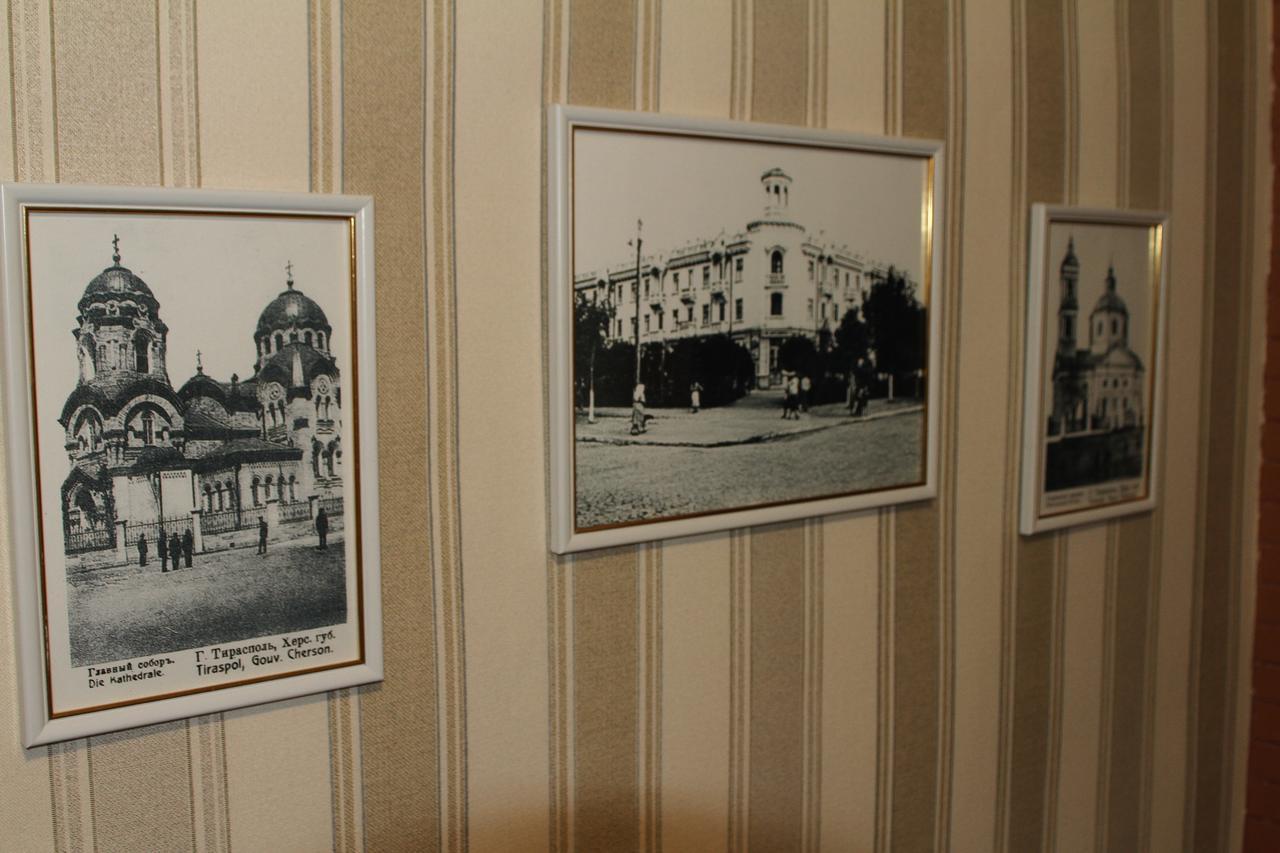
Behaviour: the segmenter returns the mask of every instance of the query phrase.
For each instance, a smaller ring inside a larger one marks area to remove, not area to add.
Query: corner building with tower
[[[332,329],[321,306],[295,286],[290,266],[285,288],[262,309],[252,336],[254,351],[252,376],[242,381],[235,373],[226,382],[204,374],[198,351],[196,373],[175,391],[167,374],[166,355],[170,330],[161,317],[161,307],[148,284],[123,265],[117,244],[112,264],[89,282],[79,302],[74,336],[79,368],[79,379],[60,414],[71,471],[60,490],[64,543],[68,555],[114,548],[124,558],[143,535],[150,544],[162,535],[193,533],[199,550],[205,537],[256,528],[261,518],[276,533],[285,525],[311,520],[322,506],[331,516],[342,512],[342,447],[340,373],[331,349]]]
[[[758,387],[765,388],[782,383],[779,355],[783,340],[800,334],[821,344],[824,333],[833,333],[847,312],[858,309],[876,280],[886,278],[890,267],[862,256],[793,220],[788,209],[794,180],[780,168],[769,169],[759,177],[764,200],[763,214],[736,233],[694,238],[673,249],[626,258],[602,270],[574,272],[574,291],[576,296],[613,309],[609,341],[634,341],[638,330],[640,345],[663,343],[681,338],[723,334],[751,351]]]

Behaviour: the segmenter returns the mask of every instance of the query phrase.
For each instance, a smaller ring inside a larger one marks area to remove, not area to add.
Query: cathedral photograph
[[[65,606],[71,666],[76,668],[347,623],[354,549],[348,548],[346,505],[351,484],[344,374],[351,361],[349,245],[344,223],[209,215],[93,214],[77,211],[32,217],[30,279],[42,533],[50,608]]]
[[[1042,345],[1042,508],[1044,512],[1062,511],[1108,500],[1122,500],[1144,493],[1150,448],[1154,346],[1155,292],[1150,227],[1054,221],[1048,229]]]
[[[921,208],[929,184],[922,158],[852,150],[579,128],[573,140],[573,439],[576,529],[583,530],[878,491],[922,483],[925,479],[929,286]]]

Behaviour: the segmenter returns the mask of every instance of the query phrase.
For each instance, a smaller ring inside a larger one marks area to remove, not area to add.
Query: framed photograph
[[[561,553],[926,499],[935,495],[941,260],[937,240],[942,219],[942,144],[935,141],[862,136],[794,127],[675,118],[661,115],[554,106],[549,108],[549,409],[552,550]]]
[[[1163,434],[1161,415],[1166,316],[1167,216],[1162,213],[1075,208],[1037,204],[1031,214],[1020,532],[1030,534],[1150,510],[1155,504],[1157,466]]]
[[[380,680],[382,671],[376,470],[372,201],[367,197],[6,184],[0,186],[3,245],[3,368],[8,490],[23,742],[29,746]]]

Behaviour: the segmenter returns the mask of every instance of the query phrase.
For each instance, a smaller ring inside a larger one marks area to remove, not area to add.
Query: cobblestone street
[[[315,536],[270,543],[266,555],[257,555],[255,544],[195,556],[192,567],[163,573],[154,558],[145,569],[132,563],[68,576],[71,652],[73,667],[342,623],[347,617],[343,536],[329,536],[327,550],[317,551]]]
[[[628,435],[628,420],[609,411],[594,426],[579,422],[576,450],[579,528],[665,516],[674,516],[867,490],[916,482],[923,476],[923,411],[919,405],[873,405],[864,418],[852,419],[840,404],[816,407],[797,421],[780,419],[781,404],[765,394],[755,394],[750,405],[707,410],[696,415],[684,411],[656,410],[648,432],[638,437]]]

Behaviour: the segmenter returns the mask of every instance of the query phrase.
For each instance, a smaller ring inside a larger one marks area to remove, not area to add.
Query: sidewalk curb
[[[767,443],[810,434],[841,427],[853,426],[877,420],[920,412],[924,410],[923,405],[872,414],[858,418],[842,418],[829,423],[771,431],[738,439],[705,442],[689,441],[640,440],[630,437],[577,436],[576,442],[619,446],[640,446],[706,448],[716,448]]]

